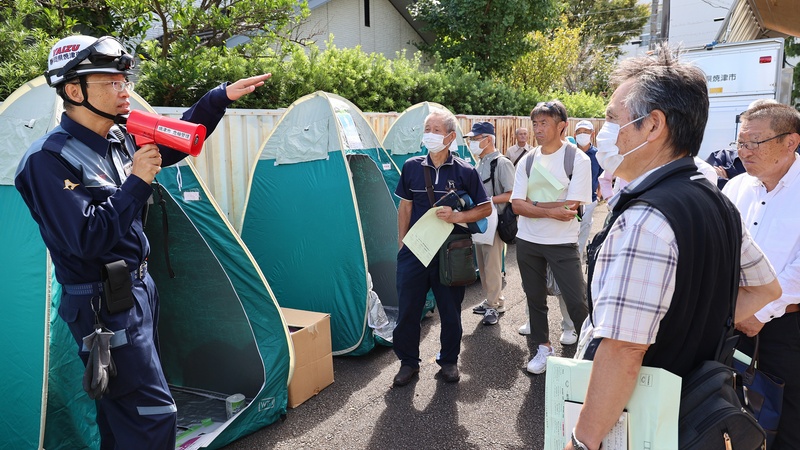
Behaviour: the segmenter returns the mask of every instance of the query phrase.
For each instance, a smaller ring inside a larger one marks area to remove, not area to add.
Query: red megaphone
[[[206,129],[204,125],[184,121],[137,110],[132,110],[126,121],[128,134],[133,135],[138,146],[153,143],[171,148],[193,156],[199,156],[206,136]]]

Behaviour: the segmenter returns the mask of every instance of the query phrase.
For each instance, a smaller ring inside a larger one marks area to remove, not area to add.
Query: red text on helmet
[[[63,53],[68,52],[77,52],[80,48],[80,44],[71,44],[69,45],[65,45],[56,49],[53,50],[52,56],[56,56]]]

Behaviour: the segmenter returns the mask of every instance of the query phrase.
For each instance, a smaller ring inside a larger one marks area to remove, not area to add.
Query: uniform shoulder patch
[[[67,140],[71,136],[66,133],[52,133],[42,145],[42,149],[45,150],[60,154]]]
[[[73,190],[80,185],[78,184],[80,183],[74,183],[69,180],[70,179],[65,179],[64,182],[64,189],[72,191]]]

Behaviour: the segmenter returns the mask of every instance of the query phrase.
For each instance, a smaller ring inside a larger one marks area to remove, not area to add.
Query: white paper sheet
[[[485,233],[476,233],[472,234],[472,239],[474,243],[479,244],[493,245],[497,224],[498,219],[497,214],[497,209],[495,204],[491,203],[492,208],[492,212],[487,218],[487,225]],[[510,207],[510,203],[509,205],[506,207]]]

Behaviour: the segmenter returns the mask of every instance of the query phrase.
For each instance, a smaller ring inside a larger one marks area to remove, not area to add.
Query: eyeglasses
[[[739,149],[745,148],[752,151],[758,149],[759,145],[766,142],[773,140],[786,135],[791,134],[791,132],[785,132],[767,139],[759,141],[734,142],[730,144],[735,146]]]
[[[128,81],[118,81],[86,81],[86,84],[111,84],[113,89],[118,92],[122,92],[126,90],[133,93],[134,87],[134,82]]]

